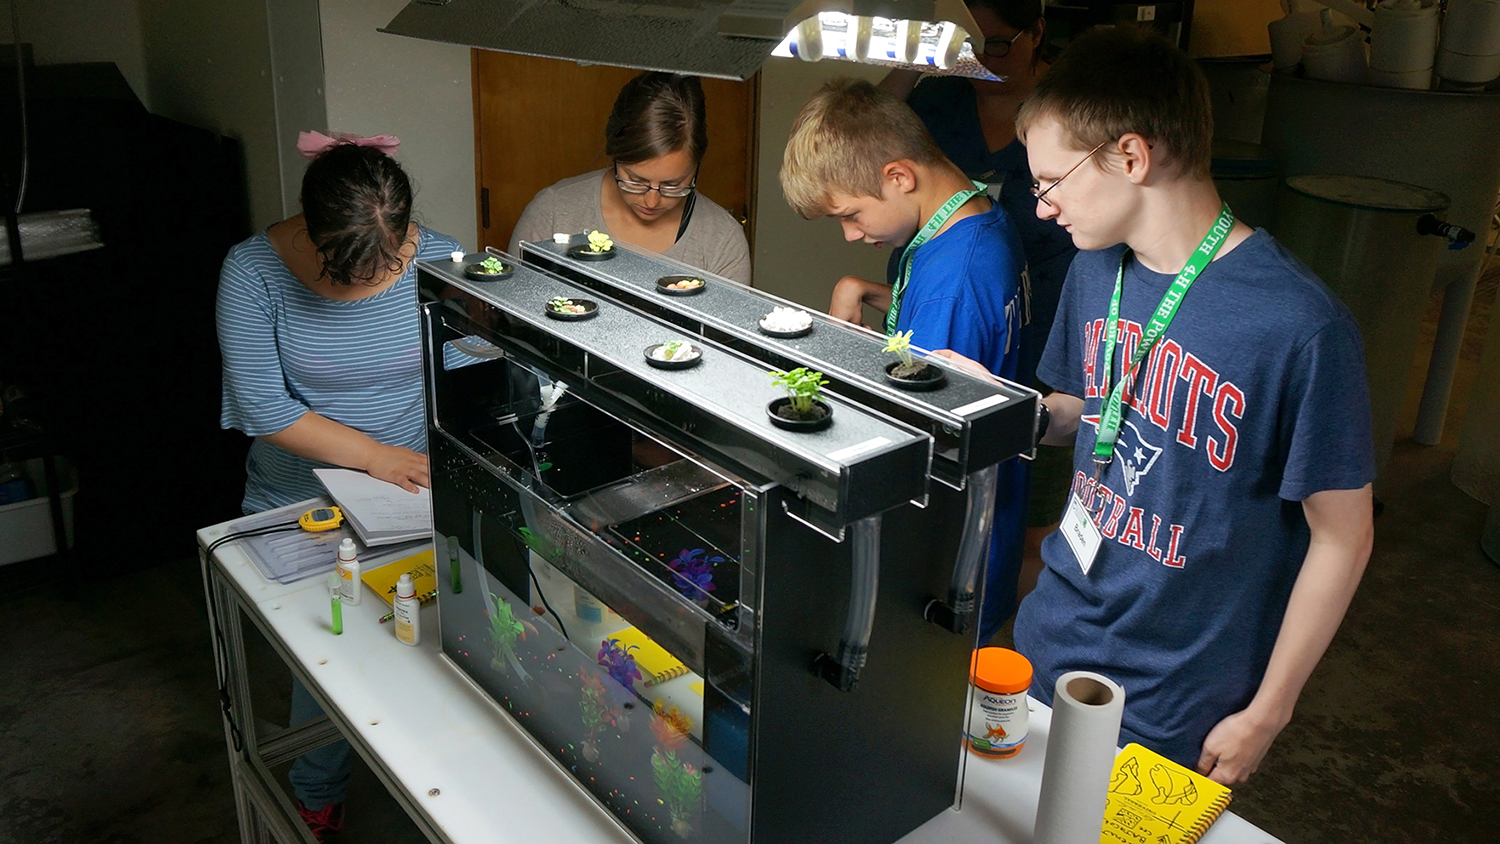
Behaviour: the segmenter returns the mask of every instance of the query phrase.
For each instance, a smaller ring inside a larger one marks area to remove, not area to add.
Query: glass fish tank
[[[703,364],[670,372],[646,365],[640,351],[676,329],[594,293],[598,315],[579,322],[547,318],[540,307],[554,297],[582,297],[587,291],[518,261],[514,275],[502,281],[469,281],[445,266],[420,267],[440,634],[444,657],[481,687],[552,758],[641,842],[886,844],[953,805],[960,781],[968,663],[974,636],[931,622],[927,609],[951,587],[966,515],[961,496],[929,490],[932,436],[860,405],[829,396],[836,422],[817,434],[790,432],[768,423],[763,406],[777,394],[764,364],[702,338]]]

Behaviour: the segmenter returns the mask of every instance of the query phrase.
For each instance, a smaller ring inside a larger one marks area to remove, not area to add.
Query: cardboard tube
[[[1287,70],[1299,64],[1302,59],[1303,42],[1319,28],[1319,19],[1317,13],[1307,12],[1297,12],[1280,19],[1271,21],[1268,25],[1268,31],[1274,67],[1278,70]]]
[[[1404,73],[1432,68],[1436,51],[1439,27],[1438,9],[1436,5],[1423,5],[1413,0],[1383,0],[1375,9],[1374,24],[1370,38],[1370,68],[1388,73]]]
[[[1437,75],[1446,80],[1474,85],[1484,85],[1500,76],[1500,54],[1488,55],[1472,55],[1453,52],[1444,47],[1438,50],[1435,68]]]
[[[1056,682],[1051,726],[1045,758],[1034,836],[1034,844],[1075,844],[1099,841],[1125,700],[1124,689],[1109,679],[1094,672],[1078,671],[1063,674]]]
[[[1470,56],[1492,56],[1500,53],[1500,0],[1451,0],[1442,25],[1442,48],[1453,53]]]
[[[1358,30],[1350,26],[1339,26],[1309,36],[1304,43],[1302,62],[1308,77],[1325,81],[1358,84],[1365,83],[1367,66],[1363,43]]]

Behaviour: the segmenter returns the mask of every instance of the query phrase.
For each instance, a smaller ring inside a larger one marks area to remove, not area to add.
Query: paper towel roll
[[[1370,38],[1370,69],[1393,73],[1400,73],[1430,69],[1434,64],[1439,28],[1438,6],[1424,5],[1418,0],[1383,0],[1375,7],[1374,24]]]
[[[1500,53],[1500,0],[1450,0],[1442,25],[1442,45],[1445,50],[1462,55],[1475,56],[1492,56]]]
[[[1372,67],[1368,72],[1368,80],[1370,84],[1379,87],[1419,90],[1430,90],[1433,74],[1432,68],[1396,73],[1379,70]]]
[[[1440,47],[1437,55],[1435,71],[1440,78],[1473,85],[1484,85],[1500,76],[1500,54],[1479,56],[1456,53]]]
[[[1366,81],[1367,62],[1362,38],[1357,28],[1350,26],[1339,26],[1331,29],[1315,32],[1304,41],[1302,63],[1308,77],[1327,81],[1360,84]]]
[[[1107,790],[1116,753],[1125,696],[1123,689],[1111,680],[1094,672],[1078,671],[1063,674],[1056,682],[1051,726],[1047,744],[1033,844],[1076,844],[1100,840]]]
[[[1298,12],[1268,23],[1268,28],[1274,69],[1287,70],[1294,67],[1301,62],[1304,40],[1319,28],[1319,15],[1314,12]]]

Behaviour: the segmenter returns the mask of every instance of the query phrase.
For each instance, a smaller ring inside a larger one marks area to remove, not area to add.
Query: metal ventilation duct
[[[597,64],[742,80],[754,74],[786,35],[801,22],[824,12],[915,21],[952,21],[969,34],[979,32],[961,0],[711,0],[659,0],[650,3],[625,0],[412,0],[381,32],[505,52]],[[964,75],[989,76],[965,45]]]

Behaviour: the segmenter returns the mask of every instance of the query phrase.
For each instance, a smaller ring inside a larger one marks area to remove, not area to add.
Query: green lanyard
[[[981,182],[970,180],[976,189],[959,191],[947,200],[931,217],[904,250],[900,260],[900,272],[892,289],[892,302],[886,316],[885,331],[888,336],[895,334],[898,321],[901,299],[909,281],[912,263],[916,249],[932,237],[952,216],[955,212],[971,198],[986,191],[988,186]]]
[[[1235,217],[1225,202],[1217,219],[1174,280],[1147,324],[1138,346],[1118,384],[1111,391],[1109,383],[1118,331],[1119,313],[1125,263],[1130,254],[1128,249],[1123,254],[1108,312],[1104,337],[1103,386],[1101,390],[1106,396],[1101,408],[1093,459],[1096,463],[1096,481],[1101,469],[1112,460],[1123,416],[1123,394],[1139,366],[1169,326],[1183,298],[1195,279],[1212,260],[1233,226]]]

